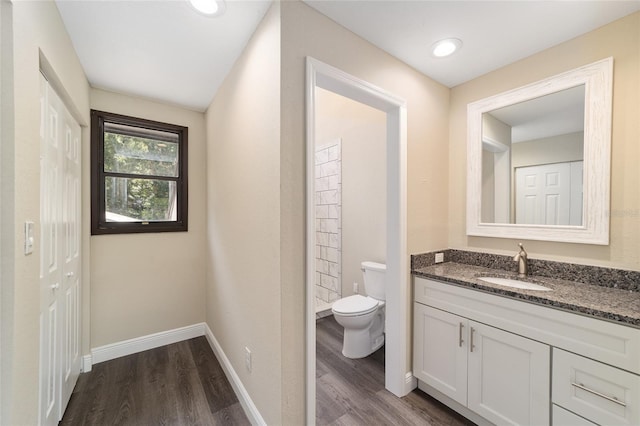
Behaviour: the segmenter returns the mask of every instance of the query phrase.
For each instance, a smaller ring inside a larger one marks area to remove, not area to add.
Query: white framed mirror
[[[609,241],[609,212],[613,58],[609,58],[509,91],[468,104],[467,175],[467,235],[607,245]]]

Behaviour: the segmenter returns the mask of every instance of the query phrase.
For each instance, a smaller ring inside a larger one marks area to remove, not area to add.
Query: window
[[[92,235],[100,234],[187,231],[188,205],[187,178],[187,153],[188,131],[185,127],[105,112],[91,110],[91,201]]]

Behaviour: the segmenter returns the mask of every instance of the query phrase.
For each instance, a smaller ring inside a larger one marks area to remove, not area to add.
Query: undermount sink
[[[509,287],[529,290],[546,291],[551,291],[552,289],[541,285],[525,281],[518,280],[506,278],[496,277],[478,277],[478,279],[487,282],[503,286]]]

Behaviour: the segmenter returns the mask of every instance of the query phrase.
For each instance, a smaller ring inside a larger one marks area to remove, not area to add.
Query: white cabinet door
[[[466,342],[467,320],[456,315],[420,304],[414,303],[414,356],[413,363],[414,375],[419,379],[461,404],[467,405],[467,346]]]
[[[550,421],[550,346],[476,322],[469,321],[468,384],[468,408],[495,424],[506,425],[548,425]]]

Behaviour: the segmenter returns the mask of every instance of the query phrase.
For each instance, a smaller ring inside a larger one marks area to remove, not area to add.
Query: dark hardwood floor
[[[60,425],[250,425],[232,388],[205,337],[199,337],[94,365],[91,372],[81,374]],[[407,425],[460,426],[473,424],[418,389],[399,399],[384,389],[384,347],[365,359],[351,360],[341,355],[343,328],[330,316],[317,321],[317,403],[317,425]]]
[[[348,359],[341,354],[343,335],[343,329],[335,320],[332,315],[317,321],[316,353],[317,357],[316,376],[316,413],[317,425],[416,425],[451,426],[472,425],[474,424],[418,389],[403,398],[398,398],[384,389],[384,347],[367,357],[359,360]]]
[[[60,425],[246,425],[250,424],[232,388],[205,337],[192,339],[94,365],[91,372],[81,374]]]

